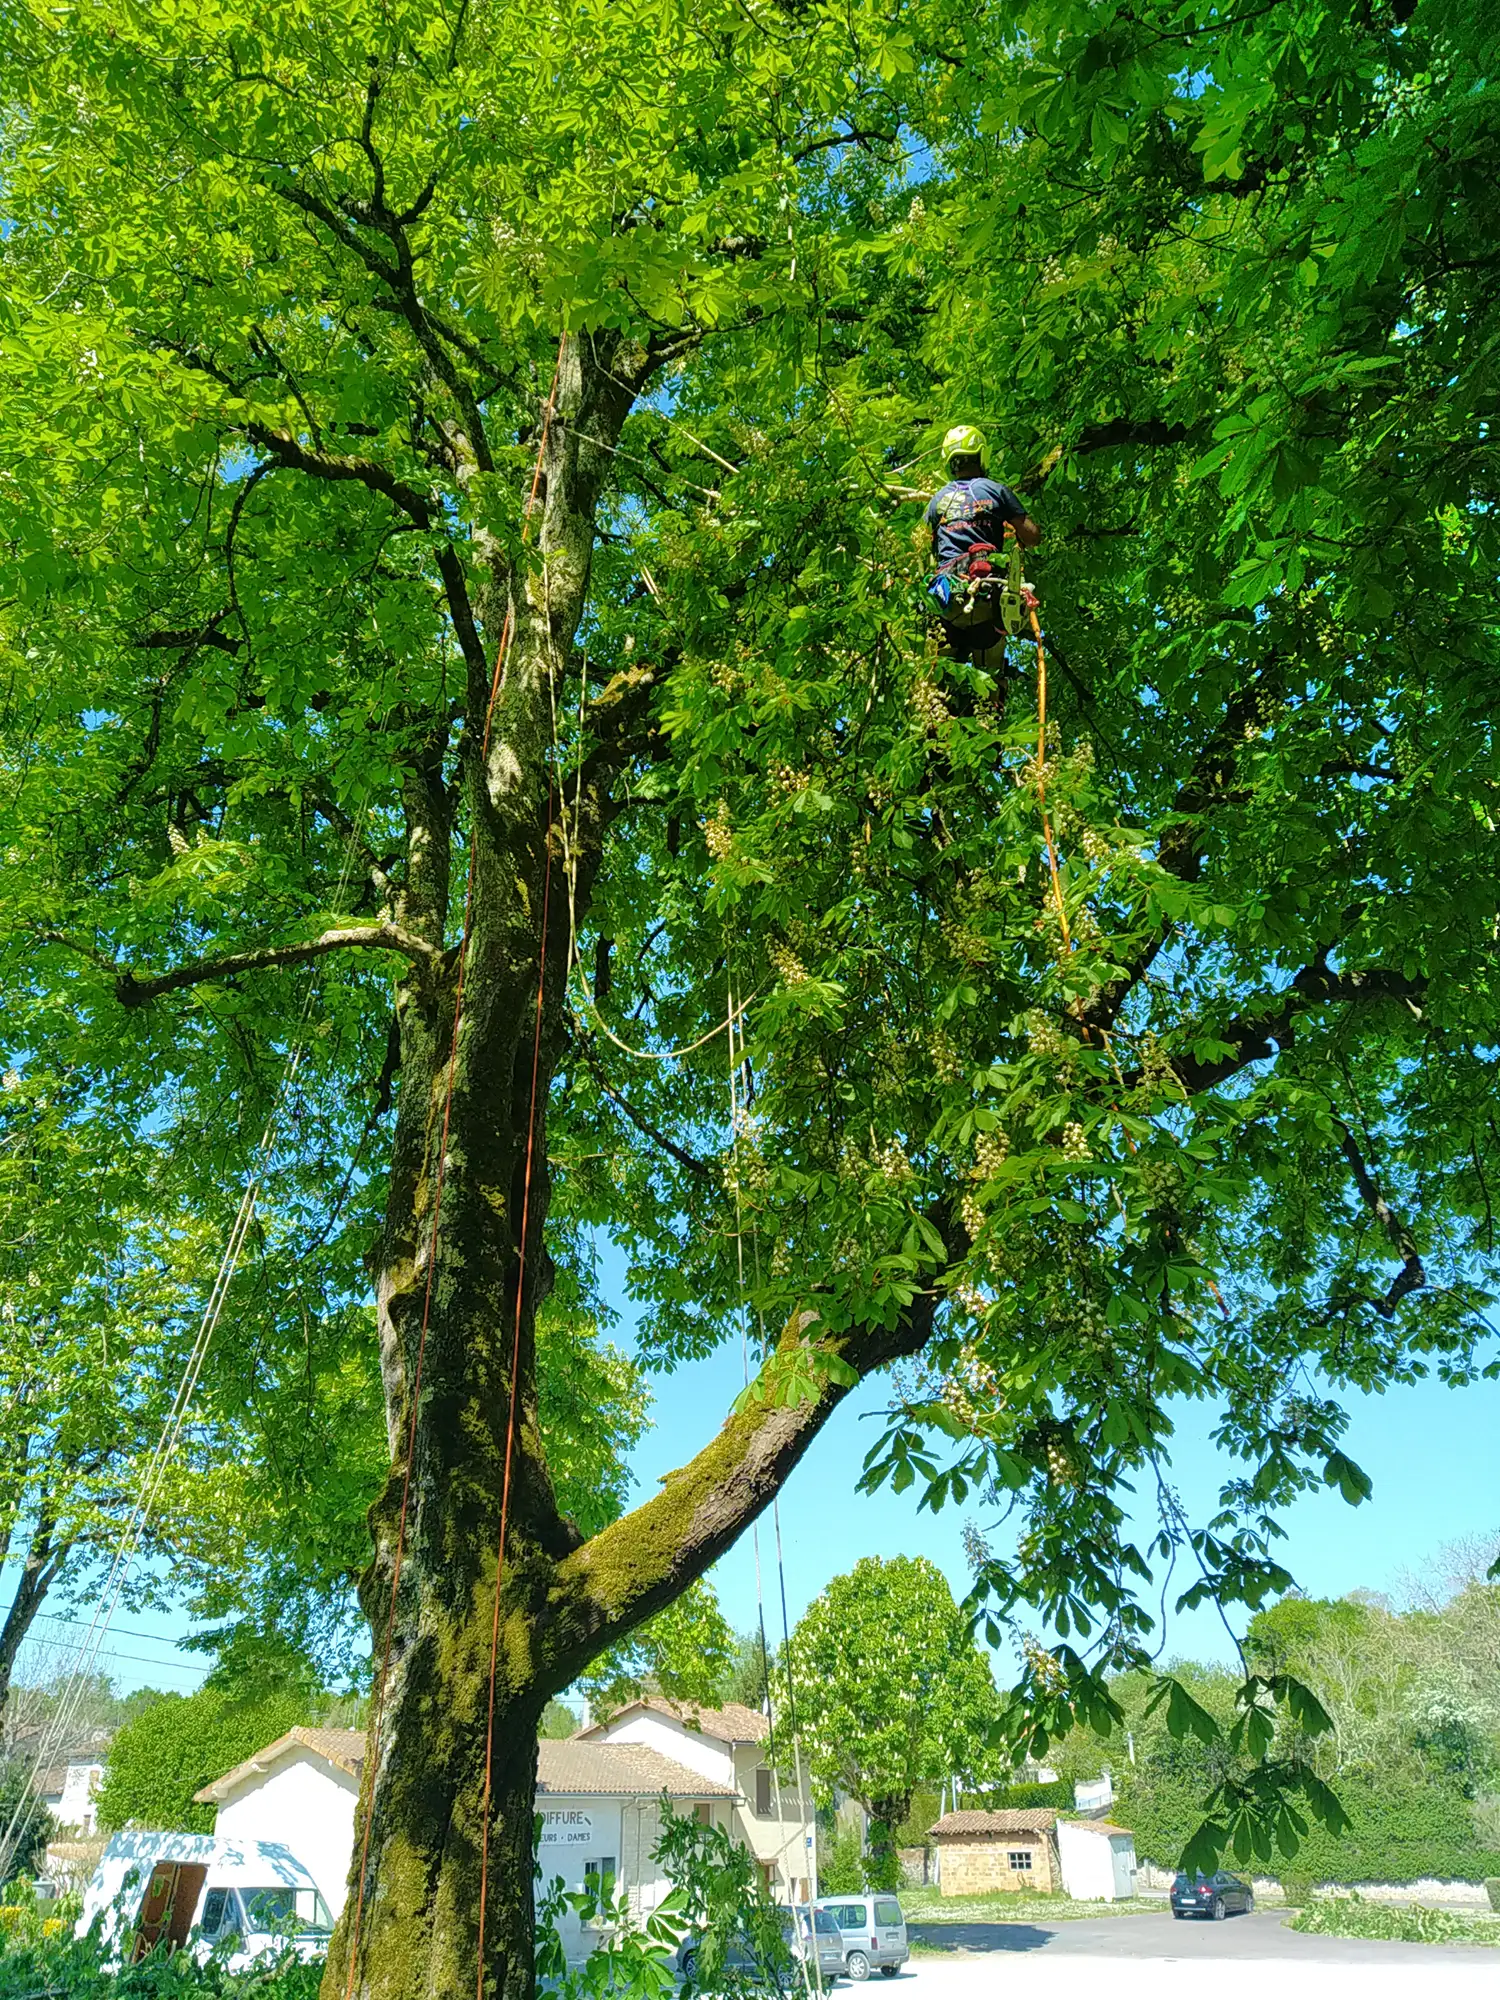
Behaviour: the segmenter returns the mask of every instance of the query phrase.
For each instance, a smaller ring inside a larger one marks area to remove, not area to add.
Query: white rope
[[[282,1110],[299,1070],[320,974],[314,967],[290,1053],[255,1153],[219,1265],[170,1409],[143,1476],[141,1488],[95,1602],[94,1614],[74,1656],[74,1662],[49,1721],[40,1735],[35,1756],[0,1841],[0,1881],[9,1872],[19,1826],[33,1804],[37,1779],[65,1742],[75,1724],[87,1684],[130,1575],[150,1518],[162,1491],[255,1214],[258,1197],[274,1151]],[[335,908],[342,905],[367,809],[362,806],[349,834],[335,897]]]

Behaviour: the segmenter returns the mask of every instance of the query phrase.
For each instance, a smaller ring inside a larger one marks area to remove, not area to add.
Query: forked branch
[[[1426,1272],[1414,1238],[1408,1226],[1390,1207],[1379,1184],[1362,1154],[1348,1125],[1341,1119],[1336,1119],[1341,1135],[1341,1145],[1362,1200],[1379,1223],[1403,1265],[1382,1297],[1372,1302],[1384,1317],[1391,1318],[1403,1297],[1427,1284]]]

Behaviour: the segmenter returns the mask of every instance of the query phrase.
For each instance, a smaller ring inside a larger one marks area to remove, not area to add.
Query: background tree
[[[577,1685],[600,1717],[645,1694],[712,1707],[729,1698],[729,1682],[736,1663],[736,1638],[723,1615],[711,1583],[701,1578],[669,1606],[632,1632],[629,1638],[596,1657]]]
[[[48,1844],[59,1832],[50,1813],[36,1796],[29,1763],[23,1758],[0,1757],[0,1807],[6,1828],[15,1818],[15,1830],[6,1845],[3,1872],[7,1879],[13,1874],[37,1875]]]
[[[817,1804],[827,1808],[841,1791],[859,1802],[870,1815],[868,1871],[872,1886],[895,1888],[899,1874],[893,1832],[906,1819],[915,1789],[959,1775],[979,1777],[990,1761],[989,1734],[1000,1709],[993,1677],[940,1571],[924,1558],[864,1558],[850,1573],[834,1579],[805,1612],[792,1635],[789,1660],[801,1740]]]
[[[309,1721],[308,1702],[300,1691],[290,1690],[244,1698],[222,1687],[206,1687],[191,1695],[166,1694],[118,1731],[111,1744],[106,1772],[98,1794],[99,1825],[110,1830],[133,1826],[201,1832],[212,1832],[216,1807],[194,1803],[196,1793],[293,1727]]]
[[[6,188],[3,470],[7,1049],[17,1074],[74,1074],[124,1134],[153,1142],[218,1220],[299,1046],[263,1282],[283,1300],[332,1210],[342,1284],[227,1353],[208,1408],[303,1368],[313,1402],[379,1378],[386,1463],[360,1595],[383,1673],[364,1803],[370,1867],[330,1957],[328,1992],[383,1996],[530,1992],[534,1740],[545,1702],[701,1576],[776,1490],[850,1386],[912,1357],[867,1475],[943,1502],[993,1497],[974,1608],[1041,1630],[1007,1723],[1017,1750],[1119,1714],[1111,1676],[1152,1672],[1162,1572],[1191,1565],[1184,1597],[1258,1609],[1286,1588],[1275,1511],[1309,1486],[1368,1490],[1341,1446],[1340,1389],[1484,1365],[1492,1246],[1495,588],[1492,28],[1453,0],[1420,0],[1409,18],[1316,0],[1209,21],[1165,0],[1119,13],[1042,0],[1023,23],[941,1],[756,13],[695,5],[135,9],[106,5],[0,19]],[[560,1501],[538,1390],[538,1312],[599,1227],[624,1243],[647,1357],[667,1366],[753,1332],[754,1382],[708,1447],[618,1521],[580,1521]],[[928,479],[954,414],[986,422],[1047,528],[1048,728],[1028,659],[993,679],[932,657],[900,490]],[[1208,1844],[1269,1853],[1293,1803],[1336,1815],[1303,1741],[1321,1718],[1290,1676],[1242,1681]],[[1172,1404],[1210,1400],[1230,1463],[1219,1503],[1189,1521],[1168,1484]],[[295,1510],[347,1526],[367,1467],[309,1465]],[[1168,1725],[1218,1727],[1167,1681]],[[1126,1500],[1145,1489],[1161,1519],[1138,1546]],[[739,1120],[727,1131],[723,1028],[731,1023]]]

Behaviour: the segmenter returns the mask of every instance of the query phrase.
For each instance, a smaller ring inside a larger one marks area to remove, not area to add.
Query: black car
[[[1184,1873],[1176,1875],[1170,1894],[1170,1904],[1174,1918],[1181,1919],[1196,1915],[1220,1921],[1232,1912],[1249,1913],[1254,1907],[1253,1892],[1249,1884],[1228,1872],[1220,1871],[1210,1875],[1199,1873],[1191,1877]]]

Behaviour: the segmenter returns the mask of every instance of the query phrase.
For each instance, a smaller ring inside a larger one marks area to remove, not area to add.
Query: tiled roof
[[[933,1838],[1049,1832],[1056,1826],[1058,1815],[1055,1809],[1035,1807],[989,1810],[958,1810],[944,1815],[929,1830]]]
[[[1133,1830],[1102,1820],[1079,1820],[1069,1823],[1077,1825],[1089,1831],[1097,1832],[1107,1835],[1118,1835],[1133,1839]]]
[[[538,1792],[552,1794],[594,1794],[608,1796],[667,1795],[692,1799],[735,1796],[732,1788],[707,1779],[645,1746],[575,1739],[543,1740],[539,1745]]]
[[[644,1746],[575,1740],[543,1740],[538,1747],[538,1794],[590,1794],[600,1796],[660,1795],[693,1799],[736,1796],[731,1788],[712,1782]],[[244,1782],[270,1770],[282,1757],[301,1747],[358,1780],[366,1751],[364,1731],[294,1728],[196,1794],[198,1803],[222,1803]]]
[[[357,1780],[362,1770],[365,1748],[365,1731],[295,1727],[195,1794],[195,1802],[221,1803],[244,1781],[268,1770],[283,1756],[301,1746]]]
[[[686,1729],[728,1744],[761,1742],[768,1737],[770,1726],[766,1715],[737,1703],[727,1703],[716,1709],[691,1703],[672,1701],[662,1697],[646,1696],[628,1704],[601,1722],[579,1733],[585,1739],[596,1738],[607,1728],[633,1712],[644,1709],[668,1717]]]

